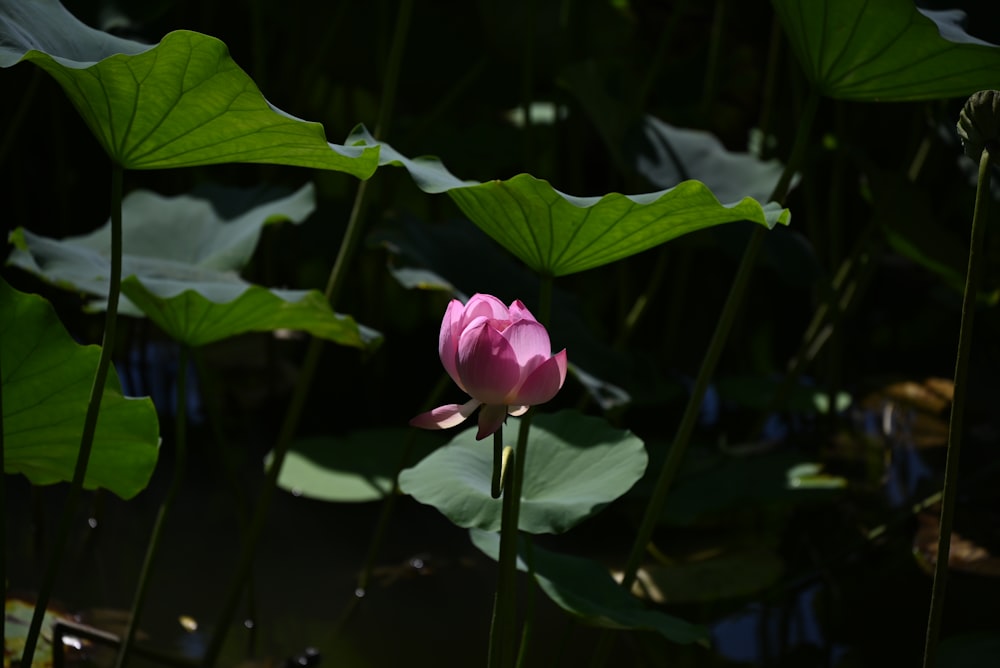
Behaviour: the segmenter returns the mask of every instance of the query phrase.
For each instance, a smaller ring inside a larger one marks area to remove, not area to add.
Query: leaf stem
[[[215,666],[241,595],[243,587],[249,576],[256,544],[260,536],[285,458],[289,449],[307,399],[323,348],[323,340],[311,338],[295,388],[273,451],[273,457],[252,518],[231,583],[210,638],[202,662],[203,666]],[[381,139],[388,131],[404,47],[414,0],[403,0],[397,16],[385,79],[383,83],[382,98],[374,136]],[[367,180],[359,184],[343,239],[325,288],[325,295],[332,306],[336,304],[351,260],[362,234],[364,209],[366,205]]]
[[[962,313],[954,379],[954,393],[949,424],[944,486],[942,493],[937,558],[935,566],[923,662],[924,668],[935,666],[941,624],[943,617],[951,539],[956,501],[960,451],[976,302],[983,265],[983,250],[990,191],[990,153],[988,148],[984,148],[980,157],[977,188],[972,225],[967,274],[962,304]]]
[[[69,532],[81,495],[96,431],[100,407],[109,370],[114,346],[117,320],[116,316],[120,292],[122,260],[122,211],[123,167],[113,162],[111,178],[111,270],[103,339],[80,440],[80,447],[69,492],[66,499],[56,534],[55,542],[39,589],[36,604],[26,638],[21,664],[25,668],[31,667],[45,612],[65,553]]]
[[[187,345],[182,344],[180,348],[176,378],[175,437],[174,472],[166,495],[160,507],[151,535],[138,581],[129,621],[116,658],[115,668],[124,668],[134,642],[147,592],[150,579],[159,550],[163,527],[180,490],[186,463],[186,446],[187,368],[189,363],[190,351]]]
[[[684,460],[691,436],[700,411],[703,399],[738,312],[766,231],[763,227],[757,225],[746,248],[710,341],[667,457],[661,470],[633,543],[621,582],[622,587],[629,591],[635,579],[641,562],[666,502],[671,486]],[[811,92],[804,108],[790,157],[771,195],[771,200],[783,205],[793,176],[802,160],[818,105],[818,94]],[[605,631],[601,636],[592,666],[603,666],[611,650],[611,634]]]

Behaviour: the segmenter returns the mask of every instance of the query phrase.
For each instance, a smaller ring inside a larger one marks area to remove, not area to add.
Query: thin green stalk
[[[116,658],[115,668],[124,668],[133,646],[154,565],[159,552],[163,527],[180,490],[187,458],[186,443],[187,369],[189,357],[189,347],[181,344],[176,380],[175,435],[175,451],[174,472],[166,495],[161,505],[153,528],[142,567],[140,572],[130,618]]]
[[[630,552],[621,583],[622,587],[629,591],[634,582],[641,562],[661,514],[674,479],[684,460],[689,442],[708,386],[738,312],[766,231],[759,225],[754,231],[744,253],[701,365],[682,417],[642,519]],[[791,180],[802,159],[818,104],[818,95],[811,93],[806,103],[790,157],[771,195],[771,201],[784,203]],[[604,632],[599,643],[592,665],[603,666],[611,650],[611,633]]]
[[[274,448],[272,461],[258,498],[258,502],[228,591],[206,648],[202,663],[205,667],[215,665],[227,634],[229,625],[241,597],[243,586],[249,576],[256,544],[262,531],[282,467],[307,399],[322,351],[323,341],[314,337],[309,344],[293,394]],[[413,6],[413,0],[403,0],[399,9],[382,92],[382,99],[375,131],[375,138],[383,138],[388,132],[406,38]],[[363,212],[366,205],[367,180],[359,184],[345,234],[326,285],[325,294],[331,305],[336,305],[349,265],[363,232]]]
[[[123,168],[114,162],[111,177],[111,271],[103,340],[81,435],[80,447],[69,492],[67,496],[56,534],[55,543],[40,586],[20,665],[26,668],[31,666],[44,615],[65,553],[67,540],[80,498],[93,444],[101,403],[114,347],[121,278],[122,256],[122,210]]]
[[[977,191],[973,217],[967,275],[963,298],[959,340],[954,380],[954,394],[949,425],[944,487],[942,493],[939,537],[923,662],[924,668],[931,668],[935,663],[945,600],[951,539],[956,502],[960,451],[974,319],[983,261],[983,249],[990,192],[990,153],[988,148],[984,148],[980,157]]]

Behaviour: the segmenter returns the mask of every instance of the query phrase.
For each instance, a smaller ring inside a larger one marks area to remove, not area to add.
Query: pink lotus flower
[[[552,399],[562,386],[566,377],[567,362],[565,349],[553,356],[547,331],[518,299],[507,308],[499,299],[490,295],[476,294],[464,305],[458,300],[451,300],[444,316],[439,337],[439,354],[444,367],[458,386],[473,398],[464,404],[448,404],[417,416],[410,421],[411,426],[427,429],[446,429],[460,424],[480,406],[478,441],[499,430],[508,415],[521,416],[530,406],[544,403]]]

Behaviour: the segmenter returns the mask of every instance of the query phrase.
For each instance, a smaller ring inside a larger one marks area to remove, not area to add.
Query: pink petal
[[[481,440],[497,431],[503,424],[507,415],[506,405],[492,405],[488,404],[483,406],[479,416],[479,428],[476,436],[476,440]]]
[[[535,405],[544,403],[552,399],[562,386],[565,379],[567,367],[566,349],[544,362],[530,373],[523,383],[510,399],[508,403],[520,405]]]
[[[410,426],[426,429],[447,429],[462,423],[474,412],[481,402],[474,399],[461,405],[457,404],[452,404],[441,406],[412,418],[409,422]]]
[[[449,304],[444,315],[439,335],[439,355],[445,369],[458,386],[465,391],[457,371],[456,363],[458,339],[461,333],[460,326],[464,311],[464,305],[458,300],[452,300]]]
[[[466,392],[476,399],[486,404],[506,404],[505,398],[517,385],[520,379],[520,370],[515,353],[505,338],[490,326],[486,317],[479,317],[462,332],[458,345],[457,368]]]
[[[530,406],[526,405],[520,406],[508,406],[508,415],[515,416],[515,417],[520,416],[527,412]]]
[[[537,322],[537,320],[520,300],[516,300],[509,306],[510,318],[512,320],[528,320]]]
[[[526,376],[545,360],[551,357],[551,346],[549,336],[544,326],[532,320],[524,320],[515,321],[501,333],[510,344],[522,369],[522,377]]]
[[[461,323],[463,329],[467,327],[476,318],[480,316],[495,320],[509,320],[509,312],[506,306],[498,299],[491,295],[479,294],[477,293],[471,297],[465,306]]]

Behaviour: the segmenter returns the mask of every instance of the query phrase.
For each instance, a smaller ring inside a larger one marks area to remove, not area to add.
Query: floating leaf
[[[280,487],[294,494],[320,500],[338,502],[366,502],[383,498],[393,489],[394,479],[407,445],[407,439],[418,439],[414,452],[425,454],[431,450],[427,433],[399,428],[381,428],[354,432],[339,436],[307,438],[294,442],[284,461],[278,481]],[[270,468],[271,458],[270,454],[264,462]]]
[[[112,36],[89,27],[77,20],[57,0],[0,0],[0,67],[9,67],[23,60],[34,62],[57,80],[109,156],[126,169],[156,169],[236,162],[283,164],[346,172],[367,179],[377,167],[378,149],[348,147],[327,143],[322,125],[298,119],[271,105],[261,94],[253,80],[231,59],[225,44],[215,38],[192,31],[172,31],[157,45],[147,45]]]
[[[764,547],[749,547],[725,551],[715,550],[710,553],[667,564],[649,564],[639,569],[633,588],[633,593],[659,604],[680,604],[709,602],[752,595],[773,585],[783,573],[782,559],[773,551]]]
[[[271,290],[244,282],[235,272],[250,259],[264,225],[281,221],[302,222],[314,208],[312,185],[307,185],[292,195],[258,205],[228,221],[222,221],[209,201],[187,196],[167,198],[144,190],[130,193],[123,201],[123,282],[119,313],[135,316],[146,315],[174,339],[194,347],[246,332],[296,328],[347,346],[364,347],[379,341],[378,333],[356,324],[351,317],[335,314],[319,291]],[[57,285],[96,296],[95,308],[103,308],[103,298],[108,292],[110,272],[110,223],[87,235],[56,241],[19,228],[10,235],[15,248],[8,261]]]
[[[72,480],[91,388],[100,352],[97,346],[81,346],[75,343],[62,326],[50,304],[40,296],[21,293],[0,280],[0,369],[3,387],[4,471],[8,473],[22,473],[34,484],[41,485]],[[156,463],[159,443],[157,414],[151,400],[123,397],[116,372],[110,368],[84,486],[88,489],[105,488],[126,499],[133,497],[147,485]]]
[[[724,223],[745,220],[771,228],[778,224],[789,224],[790,213],[773,202],[764,206],[748,196],[735,204],[723,205],[704,184],[697,181],[686,181],[669,190],[637,195],[608,194],[601,197],[574,197],[555,190],[549,183],[528,174],[520,174],[504,181],[497,180],[481,183],[459,180],[438,161],[430,158],[408,159],[384,143],[380,144],[360,125],[346,141],[351,145],[381,145],[380,164],[393,164],[405,167],[420,188],[429,193],[447,192],[467,216],[491,237],[537,272],[553,276],[571,274],[620,260],[688,233]]]
[[[546,595],[564,610],[588,623],[611,628],[654,631],[674,643],[708,643],[708,630],[657,610],[646,609],[642,603],[623,589],[599,563],[588,559],[554,553],[536,546],[527,546],[523,540],[519,545],[518,569],[528,571],[527,563],[531,564],[535,579]],[[499,551],[499,536],[495,533],[472,529],[470,534],[473,544],[488,556],[497,559]]]
[[[956,11],[934,11],[917,8],[912,0],[774,0],[773,4],[795,53],[809,79],[820,94],[834,98],[865,101],[905,101],[967,96],[981,89],[996,88],[996,73],[1000,68],[1000,48],[966,34],[958,24],[964,14]]]
[[[17,598],[6,598],[5,606],[4,666],[18,665],[23,653],[36,604]],[[39,642],[32,663],[35,668],[50,668],[54,667],[53,656],[54,629],[57,623],[72,619],[71,615],[50,605],[44,612]]]
[[[629,490],[645,470],[647,458],[642,441],[629,432],[615,429],[601,419],[580,414],[574,411],[562,411],[557,414],[536,414],[531,426],[522,493],[519,529],[531,533],[559,533],[568,530]],[[476,428],[458,434],[451,442],[400,474],[400,489],[422,503],[434,506],[459,527],[499,531],[502,502],[491,497],[492,447],[475,439]],[[509,417],[505,431],[504,443],[515,444],[520,421]]]

